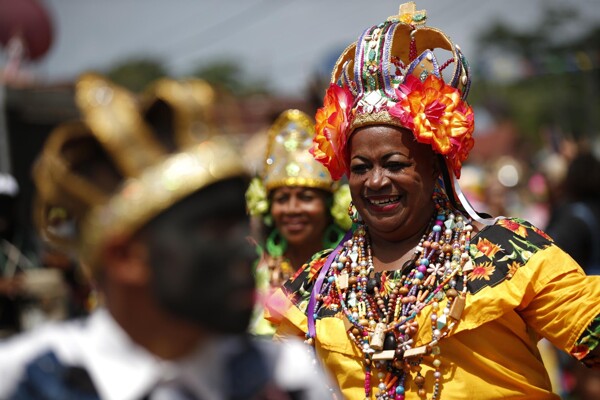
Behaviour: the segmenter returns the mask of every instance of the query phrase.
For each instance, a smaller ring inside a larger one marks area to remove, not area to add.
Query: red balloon
[[[21,35],[26,49],[25,57],[31,60],[36,60],[43,56],[49,49],[52,41],[53,32],[51,20],[45,8],[36,0],[0,0],[0,42],[4,47],[13,37]]]

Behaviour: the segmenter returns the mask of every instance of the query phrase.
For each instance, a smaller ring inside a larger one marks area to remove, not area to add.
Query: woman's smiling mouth
[[[376,197],[365,198],[366,202],[373,210],[378,211],[389,211],[395,208],[400,202],[401,196],[378,196]]]

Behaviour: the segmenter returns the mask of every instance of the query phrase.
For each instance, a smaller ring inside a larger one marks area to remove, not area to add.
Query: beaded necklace
[[[374,273],[373,257],[367,227],[361,224],[335,257],[327,274],[325,290],[321,292],[320,303],[335,307],[338,303],[346,317],[345,321],[349,337],[362,351],[365,371],[365,396],[370,399],[372,392],[371,382],[374,377],[378,382],[375,395],[378,400],[404,400],[406,379],[410,374],[421,398],[425,396],[425,378],[420,373],[423,356],[433,357],[434,377],[432,399],[439,399],[441,389],[440,354],[439,341],[449,334],[459,320],[464,307],[467,293],[467,274],[472,268],[468,252],[472,229],[471,222],[456,210],[452,210],[445,194],[437,187],[433,197],[436,208],[435,216],[426,232],[414,250],[414,257],[400,270]],[[425,307],[431,307],[431,323],[432,339],[429,343],[416,346],[416,339],[419,328],[416,318]],[[455,289],[458,278],[463,280],[461,293]],[[447,298],[447,305],[440,311],[440,303]],[[376,377],[372,376],[373,371],[380,371]]]

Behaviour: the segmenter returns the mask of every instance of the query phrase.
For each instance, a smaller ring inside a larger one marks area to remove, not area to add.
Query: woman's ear
[[[148,248],[145,243],[141,240],[130,237],[117,236],[108,240],[103,247],[101,254],[101,260],[105,278],[113,282],[128,285],[139,286],[148,285],[150,278],[150,272]]]

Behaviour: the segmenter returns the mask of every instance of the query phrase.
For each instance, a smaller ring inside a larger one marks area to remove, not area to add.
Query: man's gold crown
[[[78,81],[76,87],[76,101],[82,116],[82,121],[66,123],[58,127],[51,133],[33,170],[33,177],[38,190],[34,216],[42,235],[50,242],[76,252],[87,265],[95,268],[99,250],[106,239],[118,235],[131,235],[152,218],[185,197],[218,180],[245,175],[245,169],[236,152],[226,139],[217,135],[211,121],[214,91],[206,82],[193,79],[182,81],[162,79],[153,84],[139,100],[126,90],[95,74],[85,74]]]

